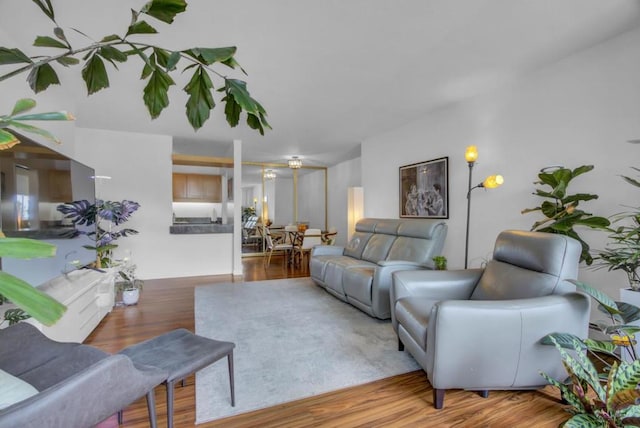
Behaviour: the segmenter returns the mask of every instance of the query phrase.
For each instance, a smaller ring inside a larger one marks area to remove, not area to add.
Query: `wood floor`
[[[556,391],[550,388],[532,392],[508,391],[492,391],[487,399],[469,391],[451,391],[446,393],[444,410],[433,409],[432,390],[423,371],[417,371],[364,385],[280,405],[266,409],[198,425],[203,428],[218,427],[465,427],[556,427],[569,417],[560,404]],[[116,308],[101,323],[85,342],[109,352],[115,352],[127,346],[177,328],[186,328],[194,332],[194,309],[193,292],[196,285],[236,281],[234,282],[308,276],[308,272],[283,268],[281,259],[274,257],[269,268],[263,268],[262,258],[243,258],[244,277],[216,276],[146,281],[140,302],[137,306]],[[178,428],[195,426],[195,399],[194,376],[190,376],[185,387],[176,387],[174,425]],[[145,400],[141,399],[125,410],[123,428],[149,427]],[[156,394],[159,427],[166,426],[166,405],[164,387],[157,387]],[[103,426],[117,425],[114,417]]]

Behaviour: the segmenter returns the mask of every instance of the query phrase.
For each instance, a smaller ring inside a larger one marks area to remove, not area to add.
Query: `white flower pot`
[[[135,288],[137,289],[133,289],[123,290],[122,296],[124,304],[127,305],[134,305],[138,303],[140,292],[140,288]]]

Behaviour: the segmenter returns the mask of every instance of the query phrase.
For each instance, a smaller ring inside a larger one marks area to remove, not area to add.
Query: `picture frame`
[[[401,218],[424,218],[449,219],[448,176],[448,156],[435,159],[399,167],[399,210]]]

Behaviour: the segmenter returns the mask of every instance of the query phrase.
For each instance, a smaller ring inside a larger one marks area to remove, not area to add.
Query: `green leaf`
[[[103,43],[107,43],[113,41],[121,40],[121,38],[117,35],[115,34],[111,34],[113,35],[106,36],[99,42]]]
[[[56,322],[62,315],[65,311],[66,307],[48,295],[44,293],[37,288],[30,285],[24,281],[3,271],[0,271],[0,292],[17,306],[21,308],[31,316],[45,325],[49,326]]]
[[[581,218],[574,223],[586,226],[597,229],[607,228],[610,224],[610,221],[603,217],[592,216],[587,218]]]
[[[17,49],[12,49],[0,47],[0,65],[14,64],[23,63],[32,63],[33,61],[25,54],[21,50]]]
[[[567,421],[561,426],[564,428],[597,428],[601,427],[606,426],[605,421],[592,414],[580,413],[574,415]]]
[[[71,47],[69,46],[63,29],[59,27],[55,27],[53,31],[54,31],[54,35],[59,39],[65,41],[67,49]]]
[[[65,57],[61,57],[56,59],[56,62],[66,67],[68,66],[77,65],[80,61],[74,57],[66,56]]]
[[[6,257],[23,259],[44,258],[53,257],[56,252],[56,246],[52,244],[43,241],[24,238],[8,238],[0,238],[0,257]]]
[[[14,106],[14,107],[11,113],[11,116],[16,116],[14,115],[19,114],[28,111],[32,109],[36,106],[36,102],[34,99],[30,99],[26,98],[28,99],[19,99]]]
[[[257,102],[252,98],[246,88],[246,82],[240,80],[234,79],[225,79],[227,93],[232,96],[235,100],[241,107],[245,112],[250,113],[257,114],[259,110]]]
[[[55,48],[68,49],[68,46],[53,38],[46,36],[37,36],[33,44],[34,46],[41,47],[50,47]]]
[[[582,342],[582,341],[578,336],[568,333],[560,333],[554,332],[543,337],[540,341],[541,344],[546,345],[557,345],[563,348],[568,349],[575,350],[576,343],[580,344],[579,350],[585,350],[586,346]]]
[[[611,314],[620,314],[620,311],[615,301],[603,292],[588,285],[587,284],[577,280],[570,279],[566,281],[568,281],[575,285],[579,289],[587,294],[593,298],[606,309],[607,312]]]
[[[167,69],[167,65],[169,58],[169,53],[165,50],[160,48],[154,47],[154,54],[156,59],[156,63],[163,67],[163,68]]]
[[[55,17],[53,8],[51,3],[50,0],[32,0],[43,12],[50,19],[55,22]]]
[[[231,59],[238,49],[235,47],[223,47],[221,48],[195,48],[191,50],[198,58],[202,60],[205,64],[210,65],[216,62],[222,62]]]
[[[102,59],[98,55],[94,53],[86,63],[82,70],[82,76],[87,88],[88,94],[90,95],[102,89],[109,87],[109,79]]]
[[[143,99],[152,118],[157,118],[165,107],[169,106],[168,90],[170,86],[174,84],[174,82],[168,74],[157,67],[152,73],[147,84],[144,89]]]
[[[177,14],[184,12],[186,10],[187,4],[184,0],[152,0],[145,5],[141,10],[141,12],[146,14],[166,23],[171,24]]]
[[[34,92],[38,93],[47,89],[50,85],[55,84],[60,84],[59,80],[57,75],[53,69],[50,64],[42,64],[31,69],[27,79],[30,86]]]
[[[171,70],[175,69],[176,66],[181,58],[181,55],[179,51],[175,51],[170,54],[168,60],[167,58],[166,68],[167,70]]]
[[[57,144],[61,144],[61,141],[48,131],[39,127],[14,121],[11,121],[10,125],[23,131],[36,134],[46,138],[52,141]]]
[[[20,143],[20,142],[15,135],[14,135],[8,131],[3,129],[0,129],[0,150],[5,150],[10,148]]]
[[[104,46],[99,49],[99,53],[101,57],[106,58],[104,59],[120,62],[126,62],[128,58],[125,54],[118,49],[112,46]]]
[[[614,351],[618,347],[610,341],[602,341],[590,339],[584,339],[584,343],[590,351],[594,352],[598,352],[605,353],[610,355],[614,355]]]
[[[574,178],[580,175],[590,171],[594,169],[594,165],[584,165],[574,169],[571,173],[571,178]]]
[[[620,311],[620,314],[625,323],[631,323],[635,321],[640,320],[640,308],[632,304],[624,302],[616,302],[617,306]]]
[[[157,30],[150,25],[145,21],[139,21],[129,26],[128,30],[125,37],[134,34],[152,34],[157,33]]]
[[[228,124],[232,127],[238,126],[240,115],[242,111],[240,106],[233,97],[224,97],[222,102],[226,102],[225,107],[225,114]]]
[[[215,104],[212,93],[213,84],[205,69],[200,65],[194,72],[190,81],[183,89],[189,96],[186,106],[186,112],[189,122],[196,130],[202,127],[210,115],[210,111],[214,108]]]
[[[50,112],[36,113],[25,115],[17,116],[10,119],[16,121],[28,121],[32,120],[49,121],[67,121],[74,120],[74,117],[66,111],[60,111],[56,112]]]

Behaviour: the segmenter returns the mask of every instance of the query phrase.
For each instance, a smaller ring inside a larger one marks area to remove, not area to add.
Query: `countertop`
[[[177,217],[170,227],[170,234],[203,234],[226,233],[233,233],[233,224],[222,224],[213,222],[208,218],[183,218]]]

